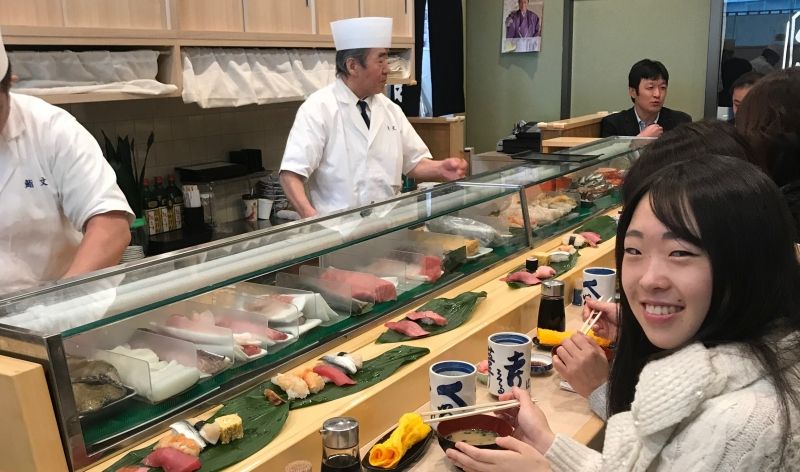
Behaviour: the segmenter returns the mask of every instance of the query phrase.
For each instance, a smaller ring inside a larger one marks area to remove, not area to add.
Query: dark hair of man
[[[12,73],[11,70],[11,66],[9,63],[8,69],[5,75],[0,82],[0,93],[8,93],[10,89],[11,85],[11,77]]]
[[[691,123],[684,123],[664,133],[659,139],[643,149],[640,158],[635,161],[627,173],[626,179],[639,181],[656,172],[667,165],[686,160],[696,155],[698,150],[708,153],[734,157],[744,160],[750,160],[751,151],[747,142],[736,130],[732,124],[718,120],[705,120]]]
[[[336,76],[343,79],[349,75],[347,68],[347,60],[351,58],[355,59],[361,67],[366,67],[368,54],[369,54],[370,48],[359,48],[355,49],[337,50],[335,59],[336,67]]]
[[[775,66],[779,62],[781,58],[779,54],[775,51],[769,48],[765,48],[761,54],[766,60],[770,65]]]
[[[634,64],[630,70],[628,78],[629,87],[635,89],[638,93],[640,82],[647,79],[654,80],[663,79],[668,85],[669,79],[669,75],[667,69],[661,62],[648,59],[643,59]]]
[[[624,279],[625,237],[638,203],[649,204],[658,220],[679,238],[702,249],[711,261],[712,291],[708,313],[691,342],[699,342],[708,347],[740,342],[751,352],[775,388],[785,431],[789,430],[789,401],[800,410],[799,392],[793,391],[791,379],[796,375],[786,367],[786,361],[796,361],[800,340],[796,338],[792,346],[779,346],[772,337],[779,329],[794,330],[800,329],[800,267],[795,256],[793,227],[786,204],[774,183],[756,167],[746,161],[726,156],[719,156],[695,150],[687,159],[667,165],[651,175],[625,181],[627,199],[619,223],[616,242],[616,261],[619,279]],[[639,376],[644,366],[650,361],[671,354],[652,345],[635,318],[623,287],[620,304],[619,342],[609,378],[608,408],[611,415],[630,410]],[[742,248],[755,251],[742,263]],[[789,435],[782,434],[784,449]],[[651,149],[651,159],[661,157]]]
[[[762,78],[764,77],[764,74],[756,71],[751,71],[741,75],[735,80],[731,86],[731,91],[734,91],[740,88],[752,87],[754,85]]]
[[[741,105],[736,116],[736,128],[749,142],[753,150],[753,162],[759,166],[781,186],[800,179],[800,68],[795,67],[770,73],[757,82],[750,90]]]

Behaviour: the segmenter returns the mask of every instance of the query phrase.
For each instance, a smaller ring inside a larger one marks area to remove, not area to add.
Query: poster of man
[[[543,0],[504,0],[503,7],[503,17],[501,53],[509,53],[536,52],[540,51],[543,20]]]

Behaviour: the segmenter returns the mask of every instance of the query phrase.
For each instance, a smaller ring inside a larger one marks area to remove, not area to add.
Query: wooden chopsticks
[[[588,335],[589,332],[594,326],[602,315],[602,311],[598,310],[593,310],[588,317],[584,322],[579,331],[584,335]],[[609,297],[603,301],[607,302],[611,302],[613,299],[613,297]]]
[[[427,411],[419,413],[423,417],[428,416],[432,417],[422,421],[429,423],[442,421],[481,414],[513,408],[519,406],[519,400],[508,400],[499,402],[479,404],[446,410]],[[453,412],[458,413],[453,415],[448,415]],[[447,413],[447,416],[442,417],[440,416]]]

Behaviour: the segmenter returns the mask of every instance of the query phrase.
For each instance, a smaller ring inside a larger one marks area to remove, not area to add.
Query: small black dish
[[[361,464],[364,470],[372,472],[395,471],[400,471],[405,470],[415,463],[424,453],[430,440],[433,435],[433,431],[431,430],[426,437],[408,449],[396,466],[392,468],[384,468],[376,466],[372,466],[369,462],[369,451],[362,459]],[[392,430],[379,439],[376,444],[386,441],[394,430]]]
[[[80,422],[85,424],[94,423],[106,419],[111,415],[121,411],[122,407],[134,397],[136,396],[136,391],[132,388],[126,385],[122,385],[126,393],[119,399],[106,403],[99,409],[79,414],[79,418]]]

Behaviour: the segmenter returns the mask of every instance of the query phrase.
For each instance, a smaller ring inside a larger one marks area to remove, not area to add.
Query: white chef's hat
[[[393,22],[392,18],[378,17],[359,17],[335,21],[330,23],[335,45],[337,51],[341,50],[365,48],[387,48],[391,47],[392,24]]]
[[[8,60],[3,41],[2,37],[2,33],[0,30],[0,81],[4,77],[8,70]]]

